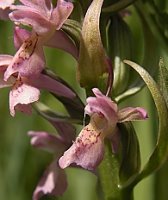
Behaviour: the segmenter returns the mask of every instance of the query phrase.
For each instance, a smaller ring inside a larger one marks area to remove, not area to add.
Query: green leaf
[[[121,0],[117,2],[112,4],[112,5],[109,6],[102,9],[104,10],[101,10],[105,13],[112,13],[117,12],[121,10],[134,3],[136,0]]]
[[[120,193],[118,186],[119,184],[119,159],[117,155],[115,154],[113,154],[110,141],[106,140],[105,141],[105,153],[104,158],[98,168],[99,176],[100,183],[104,198],[104,200],[110,200],[119,199]]]
[[[144,38],[144,55],[142,64],[147,71],[153,76],[156,74],[157,74],[158,68],[158,63],[159,59],[160,49],[158,42],[152,31],[150,26],[149,26],[148,22],[143,13],[143,11],[138,8],[137,9],[142,25]],[[140,78],[132,71],[130,74],[131,79],[130,80],[130,85],[128,89],[129,90],[127,90],[115,98],[117,102],[119,102],[123,100],[129,96],[133,95],[140,91],[144,86],[145,85],[142,79]],[[157,49],[156,47],[157,45]]]
[[[80,43],[81,31],[81,27],[80,23],[76,21],[71,19],[67,19],[65,23],[64,23],[62,28],[63,30],[64,31],[68,34],[75,43],[77,48],[79,49]]]
[[[97,87],[99,78],[101,76],[106,72],[108,68],[107,69],[108,64],[106,59],[104,50],[101,39],[99,27],[99,22],[102,4],[103,4],[103,0],[93,0],[89,8],[88,9],[83,22],[82,32],[80,44],[80,53],[79,57],[78,74],[78,78],[81,85],[81,86],[86,88],[89,90],[94,87]]]
[[[110,19],[109,27],[108,32],[108,47],[109,55],[112,61],[114,69],[114,79],[112,92],[113,96],[116,96],[122,93],[126,90],[128,86],[129,80],[130,69],[126,67],[124,63],[123,64],[123,59],[131,59],[132,57],[132,36],[130,28],[128,26],[122,18],[118,15],[113,15]]]
[[[119,130],[120,130],[122,149],[122,153],[121,151],[122,159],[119,175],[120,175],[120,185],[123,185],[129,179],[130,179],[136,175],[137,175],[140,169],[140,162],[141,164],[140,155],[139,144],[137,136],[133,126],[131,122],[125,122],[127,123],[118,124]]]
[[[131,61],[125,60],[124,62],[129,65],[135,70],[137,71],[144,81],[149,89],[151,93],[157,109],[159,122],[158,135],[157,142],[153,152],[150,157],[148,161],[142,170],[133,182],[133,184],[135,184],[150,174],[159,169],[166,160],[168,157],[168,127],[167,129],[168,123],[168,112],[164,98],[161,93],[156,83],[147,71],[140,66],[135,63]]]

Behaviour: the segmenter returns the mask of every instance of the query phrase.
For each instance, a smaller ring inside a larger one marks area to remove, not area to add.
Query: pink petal
[[[16,26],[14,30],[14,45],[16,49],[19,49],[25,40],[27,40],[31,35],[29,34],[32,34],[28,31],[17,26]]]
[[[26,6],[30,7],[34,9],[34,8],[42,14],[40,15],[46,16],[49,20],[51,16],[52,5],[51,0],[33,0],[33,2],[32,2],[29,0],[20,0],[20,2],[21,2]]]
[[[148,116],[146,110],[142,108],[138,107],[135,108],[131,107],[126,107],[128,108],[121,109],[118,114],[119,118],[119,123],[121,123],[127,121],[143,120],[147,118],[148,118]]]
[[[7,67],[11,62],[13,58],[13,56],[2,54],[0,56],[0,68],[2,66],[6,66]]]
[[[52,15],[52,20],[54,24],[55,22],[56,29],[59,30],[62,26],[63,24],[67,19],[71,13],[73,9],[73,4],[70,2],[68,2],[64,0],[58,0],[57,3],[57,5],[55,9],[53,10]]]
[[[85,113],[91,116],[95,113],[100,114],[107,120],[109,126],[111,126],[112,130],[115,127],[118,120],[117,111],[117,104],[113,102],[110,98],[104,95],[96,88],[94,88],[93,91],[96,96],[97,97],[88,97],[86,101],[87,101],[87,104],[85,108]]]
[[[57,136],[57,137],[46,132],[39,131],[37,132],[33,131],[29,131],[28,134],[31,138],[31,145],[37,148],[38,148],[48,151],[52,153],[59,154],[65,149],[66,149],[66,148],[65,144],[64,144],[62,139]]]
[[[33,196],[33,200],[39,200],[42,196],[47,195],[47,194],[56,196],[61,195],[64,193],[67,187],[66,175],[65,175],[64,171],[60,169],[57,165],[57,160],[52,163],[51,164],[44,173],[43,177],[42,177],[37,186],[34,192]]]
[[[59,160],[59,163],[60,167],[64,169],[65,168],[69,166],[70,164],[75,163],[80,166],[86,169],[90,170],[94,170],[101,161],[103,157],[104,153],[104,149],[103,140],[101,137],[101,132],[98,132],[93,128],[94,127],[90,124],[85,127],[82,130],[76,140],[73,144],[64,154]]]
[[[39,99],[40,91],[36,88],[29,85],[27,85],[19,81],[18,80],[12,90],[13,91],[10,91],[9,99],[10,103],[10,112],[13,117],[15,114],[15,109],[16,105],[21,104],[26,104],[26,105],[34,102],[38,100]]]
[[[43,50],[40,42],[38,42],[39,39],[37,35],[32,35],[30,38],[25,41],[24,42],[15,55],[12,61],[8,67],[4,75],[4,79],[5,81],[13,74],[17,72],[18,72],[21,77],[30,77],[32,78],[38,76],[41,71],[43,70],[45,62],[44,57]]]
[[[69,53],[77,60],[78,60],[78,53],[79,53],[75,45],[71,39],[61,30],[57,30],[59,31],[56,31],[52,37],[48,40],[46,44],[47,46],[57,48],[65,51]]]
[[[16,23],[16,22],[25,25],[33,27],[33,31],[34,29],[38,35],[42,35],[47,33],[54,29],[54,25],[45,17],[45,13],[41,12],[41,10],[37,10],[31,7],[21,6],[16,6],[17,10],[15,10],[11,13],[9,15],[10,19]]]
[[[30,80],[31,82],[31,84],[40,89],[45,89],[56,94],[57,95],[67,97],[71,99],[73,99],[76,95],[75,93],[66,86],[57,80],[54,79],[46,75],[42,74],[40,74],[38,78],[39,79],[34,79]]]

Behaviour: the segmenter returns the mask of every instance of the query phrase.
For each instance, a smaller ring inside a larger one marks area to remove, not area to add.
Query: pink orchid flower
[[[10,13],[10,19],[17,24],[27,25],[32,27],[32,32],[27,31],[18,27],[15,28],[14,38],[14,42],[15,46],[18,50],[8,68],[5,73],[4,78],[7,81],[9,77],[13,74],[17,72],[21,76],[27,77],[38,76],[45,66],[45,59],[43,49],[44,45],[63,49],[70,53],[77,59],[77,50],[74,44],[66,34],[59,30],[67,19],[71,13],[73,9],[73,4],[69,2],[63,0],[59,0],[56,7],[54,9],[51,1],[40,0],[32,1],[24,0],[20,0],[24,5],[13,5],[12,8],[14,11]]]
[[[66,175],[63,169],[59,168],[58,161],[63,152],[67,149],[68,149],[72,142],[72,141],[75,137],[75,130],[73,126],[67,123],[58,121],[59,122],[55,123],[56,126],[58,130],[59,136],[52,135],[46,132],[39,132],[29,131],[28,134],[31,138],[31,143],[34,147],[42,149],[49,152],[53,154],[54,158],[54,159],[47,169],[45,171],[36,188],[33,195],[33,200],[39,200],[42,196],[47,195],[52,195],[57,196],[62,195],[65,191],[67,187],[67,184]]]
[[[72,91],[67,87],[58,81],[42,73],[41,72],[37,78],[30,77],[26,77],[22,76],[16,72],[11,75],[7,81],[5,80],[4,82],[4,76],[6,73],[10,65],[13,60],[13,57],[9,55],[0,55],[0,88],[8,87],[12,88],[9,95],[9,101],[10,113],[13,117],[15,114],[15,110],[19,110],[26,113],[30,114],[31,112],[31,103],[35,102],[39,100],[40,93],[40,89],[45,89],[56,94],[60,96],[64,96],[69,98],[72,99],[75,97],[75,93]]]
[[[82,129],[72,146],[69,148],[59,160],[59,164],[62,169],[67,168],[71,163],[75,163],[80,166],[86,169],[90,170],[94,170],[99,164],[103,158],[104,152],[104,137],[111,137],[115,135],[117,128],[117,123],[122,123],[122,122],[146,119],[147,115],[146,111],[142,108],[136,107],[137,108],[129,107],[119,110],[118,109],[117,104],[108,97],[104,95],[96,88],[92,89],[96,97],[91,97],[87,98],[87,104],[85,108],[85,113],[90,116],[90,123]]]

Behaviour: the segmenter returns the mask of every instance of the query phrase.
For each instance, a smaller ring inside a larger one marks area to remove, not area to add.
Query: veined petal
[[[33,196],[33,200],[38,200],[43,196],[48,194],[50,195],[54,195],[56,196],[61,195],[63,194],[67,187],[66,175],[65,175],[64,171],[60,169],[57,165],[57,160],[52,163],[51,164],[44,173],[43,177],[42,177],[37,186],[34,192]]]
[[[39,148],[47,151],[51,153],[58,154],[63,151],[63,150],[67,148],[66,147],[61,138],[57,136],[57,137],[46,132],[39,131],[37,132],[33,131],[29,131],[28,134],[31,138],[31,145],[37,148]]]
[[[15,114],[15,107],[20,104],[21,104],[25,105],[30,104],[38,100],[39,99],[40,91],[36,88],[29,85],[27,85],[19,80],[18,80],[11,91],[10,92],[9,98],[10,104],[10,112],[13,117]]]
[[[34,78],[32,77],[37,77],[42,70],[43,70],[45,63],[43,51],[41,43],[38,41],[39,39],[37,35],[32,35],[31,37],[24,41],[24,42],[15,55],[12,61],[8,67],[4,75],[4,79],[5,81],[13,74],[17,72],[18,72],[21,77],[29,77]]]
[[[65,168],[69,166],[70,164],[75,163],[80,166],[86,169],[90,170],[94,170],[96,166],[100,163],[103,157],[104,153],[104,149],[103,140],[101,137],[102,132],[97,132],[93,127],[91,123],[90,124],[83,128],[76,140],[73,144],[64,154],[59,160],[59,163],[60,167],[64,169]]]
[[[37,32],[39,36],[47,33],[54,29],[53,24],[46,18],[45,17],[41,11],[41,14],[39,10],[38,13],[36,9],[35,9],[24,6],[20,7],[19,6],[18,10],[14,10],[13,12],[9,14],[10,19],[16,23],[16,22],[25,25],[33,27],[33,30]]]
[[[59,30],[62,26],[63,24],[67,19],[71,13],[73,9],[73,4],[70,2],[65,1],[67,0],[58,0],[57,3],[57,5],[55,9],[53,10],[51,18],[53,22],[55,25],[56,30]]]
[[[148,116],[146,110],[142,108],[138,107],[135,108],[131,107],[126,107],[128,108],[121,109],[118,113],[118,119],[119,117],[118,122],[120,123],[128,121],[143,120],[147,118],[148,118]]]
[[[30,32],[17,26],[14,28],[14,45],[16,49],[19,49],[26,39],[27,40],[29,37],[30,39],[31,33]]]
[[[34,1],[26,0],[20,0],[20,2],[21,2],[26,6],[33,8],[34,8],[38,11],[43,15],[44,13],[44,16],[48,17],[49,20],[51,16],[52,7],[52,3],[51,0],[32,0]]]

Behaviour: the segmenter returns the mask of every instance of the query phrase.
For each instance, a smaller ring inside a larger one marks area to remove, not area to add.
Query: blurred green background
[[[52,155],[34,148],[30,144],[30,140],[27,135],[27,131],[32,130],[45,130],[49,132],[53,132],[55,131],[52,126],[34,112],[32,116],[26,116],[21,113],[17,113],[15,118],[12,118],[9,113],[8,102],[8,95],[9,89],[3,89],[0,93],[0,154],[0,200],[30,200],[37,183],[43,172],[52,159]],[[128,99],[121,106],[127,105],[130,106],[142,106],[146,108],[149,114],[149,121],[134,123],[140,142],[140,146],[142,158],[142,164],[144,164],[151,152],[156,140],[157,118],[154,111],[154,104],[148,91],[145,87],[140,93]],[[65,200],[69,199],[76,200],[97,200],[96,184],[97,180],[96,176],[86,171],[78,169],[71,169],[69,168],[65,170],[67,171],[69,185],[67,190],[62,197],[54,198],[45,197],[42,199],[54,199]],[[75,72],[77,65],[74,59],[70,56],[61,51],[54,49],[46,49],[47,64],[59,75],[64,79],[77,91],[81,98],[85,101],[85,96],[84,91],[80,89],[76,80],[76,76]],[[136,186],[134,193],[135,193],[135,200],[140,200],[144,199],[148,200],[152,200],[156,199],[158,186],[155,182],[155,180],[159,181],[157,177],[151,176],[144,180]],[[13,55],[15,51],[13,45],[13,28],[9,22],[0,21],[0,54],[9,54]],[[54,109],[65,112],[62,105],[51,96],[44,92],[41,97],[41,100]]]

